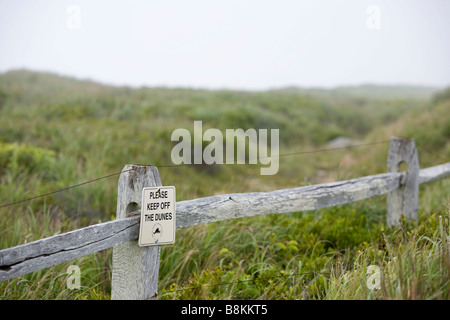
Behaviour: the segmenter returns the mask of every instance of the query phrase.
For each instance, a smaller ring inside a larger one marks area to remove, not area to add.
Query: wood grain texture
[[[125,243],[137,239],[138,235],[139,219],[137,218],[123,219],[120,223],[114,221],[98,224],[66,233],[39,240],[29,243],[6,249],[0,251],[0,282],[17,277],[48,267],[65,262],[93,253],[110,248],[116,244]]]
[[[254,193],[229,194],[176,202],[177,226],[178,228],[227,219],[246,217],[262,214],[305,211],[361,200],[366,197],[387,193],[391,189],[398,188],[403,173],[389,173],[351,180],[268,192]],[[139,233],[140,211],[129,212],[130,217],[107,222],[6,249],[0,251],[0,282],[58,264],[121,244],[137,240]],[[419,170],[419,183],[424,184],[439,180],[450,176],[450,163]]]
[[[433,182],[446,178],[450,177],[450,162],[444,164],[435,166],[429,168],[421,169],[419,173],[419,184],[424,184]]]
[[[160,246],[140,247],[137,241],[134,240],[114,246],[113,251],[113,259],[112,282],[111,299],[116,300],[142,300],[151,299],[157,296],[158,288],[159,263],[160,255]],[[118,186],[117,216],[116,219],[121,220],[126,219],[130,210],[135,209],[142,199],[142,189],[145,187],[162,186],[159,173],[156,167],[127,165],[120,176]]]
[[[344,181],[294,188],[278,190],[269,192],[242,193],[221,195],[191,200],[177,202],[177,228],[193,226],[194,225],[224,220],[268,214],[274,214],[314,210],[357,201],[389,192],[398,188],[402,173],[382,174]]]
[[[419,173],[420,171],[417,151],[414,140],[405,138],[392,137],[388,154],[387,167],[388,172],[399,172],[401,163],[406,163],[408,167],[405,177],[398,188],[389,192],[387,198],[387,207],[386,220],[388,227],[396,226],[400,224],[402,215],[414,220],[418,220],[418,207],[419,185]]]

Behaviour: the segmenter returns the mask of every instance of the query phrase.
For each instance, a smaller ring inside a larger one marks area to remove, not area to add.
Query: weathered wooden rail
[[[392,138],[388,156],[388,173],[374,175],[343,181],[264,192],[242,193],[227,194],[176,202],[176,227],[180,228],[229,219],[269,214],[276,214],[314,210],[353,202],[387,193],[387,226],[394,226],[398,224],[402,214],[412,219],[417,219],[419,185],[436,181],[450,176],[450,162],[440,165],[420,170],[414,140],[401,138]],[[162,185],[157,168],[148,166],[126,165],[119,179],[117,213],[117,220],[94,225],[66,233],[39,240],[0,251],[0,282],[17,277],[99,251],[113,247],[112,299],[149,299],[155,297],[157,293],[160,246],[146,247],[138,247],[137,241],[139,233],[140,213],[137,209],[143,187]],[[408,171],[399,172],[399,166],[402,161],[408,163]]]

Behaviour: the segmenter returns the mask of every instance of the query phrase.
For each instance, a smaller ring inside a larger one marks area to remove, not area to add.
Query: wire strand
[[[33,200],[51,195],[79,187],[88,184],[122,174],[123,173],[134,170],[135,168],[132,169],[124,170],[90,180],[77,184],[34,196],[29,198],[22,199],[17,201],[0,205],[0,209]],[[348,149],[379,144],[390,142],[390,140],[384,140],[380,141],[362,144],[331,148],[302,151],[282,154],[265,157],[259,157],[256,159],[261,159],[265,158],[276,157],[276,156],[281,157],[315,153],[322,152],[327,152],[342,149]],[[171,168],[189,166],[201,165],[203,164],[187,163],[182,163],[184,164],[165,165],[139,164],[135,164],[135,166],[141,166],[163,168]]]
[[[50,192],[38,195],[20,200],[14,202],[1,205],[0,204],[0,208],[2,208],[14,205],[28,201],[29,201],[43,197],[75,188],[94,182],[114,176],[119,175],[119,174],[133,170],[134,169],[129,169],[131,170],[126,170],[118,172],[101,177],[90,180],[74,185],[55,190]]]

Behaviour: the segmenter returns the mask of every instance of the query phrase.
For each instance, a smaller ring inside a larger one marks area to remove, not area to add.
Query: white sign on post
[[[140,246],[146,246],[167,244],[171,244],[175,242],[176,221],[175,216],[176,211],[175,204],[176,206],[175,186],[165,186],[163,187],[149,187],[143,188],[142,195],[141,218],[139,238],[138,242]]]

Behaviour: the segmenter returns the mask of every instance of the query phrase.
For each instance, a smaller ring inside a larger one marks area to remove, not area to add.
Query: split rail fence
[[[224,220],[261,215],[307,211],[345,204],[384,194],[387,194],[386,224],[390,227],[398,225],[403,215],[411,219],[418,219],[418,201],[419,185],[436,181],[450,176],[450,162],[420,170],[416,147],[413,139],[393,137],[390,142],[387,164],[387,173],[367,176],[350,180],[265,192],[239,193],[227,194],[176,202],[176,227],[181,228]],[[0,282],[21,276],[32,272],[113,247],[112,286],[111,299],[154,299],[157,295],[161,246],[140,247],[137,242],[139,234],[140,212],[137,205],[141,202],[142,187],[163,186],[156,166],[126,165],[119,178],[116,220],[98,224],[10,248],[0,250]],[[407,171],[399,172],[401,162],[407,163]]]

